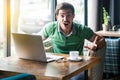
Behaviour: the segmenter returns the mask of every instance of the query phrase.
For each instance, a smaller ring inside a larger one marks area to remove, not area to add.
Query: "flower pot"
[[[103,31],[108,31],[108,25],[102,24],[102,27]]]

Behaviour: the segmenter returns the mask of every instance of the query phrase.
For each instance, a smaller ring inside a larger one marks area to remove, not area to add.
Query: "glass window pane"
[[[4,3],[2,2],[5,0],[0,0],[0,58],[4,57],[4,48],[5,46],[4,47],[5,43],[4,39],[5,41],[4,37],[5,38],[4,34],[4,30],[3,23],[4,25],[3,21],[3,18],[4,14],[3,16],[4,9],[3,11],[4,7]]]
[[[20,0],[20,5],[19,10],[20,8],[19,15],[19,23],[18,25],[19,29],[18,27],[19,32],[31,33],[36,33],[40,31],[40,30],[44,25],[52,20],[51,15],[51,5],[50,1],[52,0]]]
[[[51,8],[51,0],[11,0],[11,20],[12,18],[11,23],[12,27],[11,32],[17,32],[21,33],[34,34],[38,33],[45,24],[53,20],[52,19],[51,15],[52,17],[51,13],[52,15]],[[15,50],[13,40],[11,40],[11,54],[14,55],[15,53],[14,54]]]
[[[57,3],[66,2],[70,3],[74,6],[75,10],[75,16],[74,20],[82,24],[84,24],[84,0],[57,0]]]

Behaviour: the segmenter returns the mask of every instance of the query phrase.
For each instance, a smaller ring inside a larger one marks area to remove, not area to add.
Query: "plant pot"
[[[108,25],[104,24],[102,24],[102,27],[103,31],[108,31]]]

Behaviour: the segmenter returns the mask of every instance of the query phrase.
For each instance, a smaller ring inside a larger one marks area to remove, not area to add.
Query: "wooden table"
[[[61,60],[60,62],[56,62],[56,61],[48,63],[44,63],[36,61],[27,60],[16,58],[18,57],[12,56],[14,57],[8,57],[4,58],[1,60],[0,61],[0,70],[13,71],[13,72],[28,73],[32,74],[36,76],[37,80],[67,80],[76,75],[82,72],[83,71],[87,70],[91,68],[100,62],[101,59],[99,58],[94,57],[90,57],[90,59],[81,61],[79,62],[73,62],[66,60],[68,61]],[[68,56],[66,55],[61,55],[66,57]]]
[[[98,31],[94,33],[96,33],[96,34],[107,37],[120,37],[120,32],[116,31]]]

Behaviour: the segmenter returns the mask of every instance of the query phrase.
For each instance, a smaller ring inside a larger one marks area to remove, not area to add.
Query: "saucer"
[[[71,61],[79,61],[83,60],[82,57],[75,58],[75,59],[68,57],[67,59]]]

